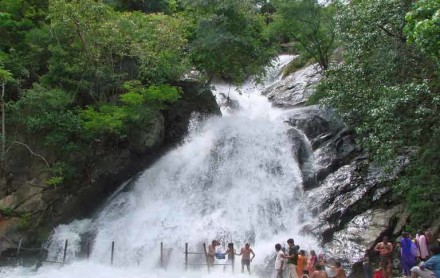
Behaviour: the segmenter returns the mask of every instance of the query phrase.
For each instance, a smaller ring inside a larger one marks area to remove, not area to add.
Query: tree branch
[[[40,158],[43,160],[48,168],[51,169],[51,167],[47,160],[43,156],[32,151],[30,147],[26,144],[18,141],[15,141],[11,143],[11,144],[8,148],[4,153],[3,155],[4,155],[11,149],[14,144],[17,144],[25,147],[31,154]]]

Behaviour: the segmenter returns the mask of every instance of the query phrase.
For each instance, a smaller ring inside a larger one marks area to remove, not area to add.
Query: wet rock
[[[326,252],[331,256],[352,264],[360,261],[367,249],[370,250],[381,240],[382,235],[387,234],[396,234],[401,231],[408,216],[405,210],[405,205],[399,204],[387,209],[371,209],[367,210],[361,214],[354,217],[350,222],[346,224],[344,229],[335,233],[332,241],[326,245]]]
[[[314,90],[317,83],[322,77],[318,64],[313,64],[295,72],[282,80],[265,89],[262,93],[267,96],[274,106],[279,107],[293,107],[304,104],[307,99]]]
[[[219,95],[220,99],[217,100],[219,106],[228,108],[231,112],[234,111],[238,111],[240,108],[239,102],[238,101],[231,98],[223,93],[220,93]]]
[[[316,188],[307,192],[306,197],[309,209],[318,219],[312,229],[312,233],[319,237],[324,244],[330,244],[336,239],[336,233],[346,230],[349,223],[358,216],[371,209],[386,209],[397,205],[401,202],[398,197],[392,193],[389,182],[395,179],[397,173],[385,172],[378,167],[372,165],[365,159],[354,160],[351,164],[342,167],[330,175]]]
[[[305,187],[313,187],[316,183],[313,152],[311,145],[303,133],[299,130],[295,128],[291,128],[288,132],[289,138],[291,141],[291,145],[292,155],[297,161],[299,166],[302,174]]]
[[[181,87],[183,91],[182,98],[176,103],[170,106],[168,110],[164,113],[165,123],[165,135],[164,142],[167,144],[174,144],[181,141],[188,132],[188,127],[192,114],[195,112],[201,115],[221,115],[221,111],[209,86],[202,85],[196,82],[182,81],[173,85]]]
[[[311,144],[311,146],[314,151],[314,176],[317,182],[323,181],[329,174],[337,170],[338,168],[347,164],[361,153],[354,141],[354,134],[348,130],[346,126],[341,121],[337,119],[332,111],[320,109],[318,106],[309,106],[311,107],[299,108],[294,110],[287,114],[285,122],[291,126],[301,130],[307,137]],[[317,183],[305,183],[305,189],[313,188]]]
[[[165,127],[164,118],[161,113],[157,113],[152,119],[150,119],[142,124],[142,127],[135,129],[131,129],[128,133],[128,138],[130,151],[134,152],[141,155],[149,151],[162,145],[164,140]]]

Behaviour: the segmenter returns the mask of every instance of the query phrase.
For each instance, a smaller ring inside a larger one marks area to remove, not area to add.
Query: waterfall
[[[55,229],[48,245],[51,259],[58,260],[63,256],[63,241],[68,238],[70,244],[67,257],[68,264],[61,268],[45,264],[37,273],[23,275],[27,277],[140,277],[189,276],[200,277],[206,274],[206,268],[184,273],[184,247],[187,242],[191,251],[201,251],[202,242],[208,244],[215,238],[223,243],[234,242],[236,250],[249,241],[256,255],[251,268],[264,267],[266,257],[274,255],[274,243],[286,244],[286,240],[291,237],[306,250],[317,246],[314,239],[300,233],[305,217],[299,215],[303,207],[302,175],[289,138],[289,128],[283,121],[283,110],[273,108],[268,100],[260,94],[263,89],[276,81],[281,67],[293,58],[286,55],[279,58],[278,65],[269,72],[267,80],[263,84],[254,85],[251,81],[239,88],[226,84],[215,84],[214,92],[220,104],[226,100],[236,103],[235,107],[228,105],[222,106],[223,116],[200,120],[195,114],[187,137],[181,145],[170,151],[142,173],[128,186],[113,197],[95,218],[76,221],[68,225],[62,225]],[[161,241],[167,249],[173,247],[167,272],[157,269]],[[90,260],[77,258],[84,233],[91,241]],[[110,267],[111,242],[115,242],[114,265]],[[6,277],[22,277],[14,271]],[[213,270],[224,274],[220,266]]]

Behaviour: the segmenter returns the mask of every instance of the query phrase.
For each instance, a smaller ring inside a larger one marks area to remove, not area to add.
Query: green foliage
[[[71,165],[66,162],[58,161],[52,165],[52,166],[50,170],[51,177],[45,183],[49,186],[54,186],[54,187],[62,185],[65,181],[74,178],[75,176],[76,169]]]
[[[413,231],[419,229],[423,224],[432,223],[437,219],[440,212],[438,205],[440,201],[440,165],[439,161],[440,153],[440,125],[437,123],[433,128],[433,133],[426,145],[421,150],[413,160],[408,169],[406,174],[400,178],[398,183],[395,185],[395,189],[403,196],[405,196],[408,203],[408,209],[411,215],[410,227]]]
[[[145,13],[159,13],[157,12],[170,13],[175,12],[178,7],[178,4],[176,0],[112,0],[108,0],[109,4],[113,6],[117,9],[120,10],[137,11],[141,11]]]
[[[298,42],[303,53],[316,60],[323,69],[327,69],[329,65],[329,59],[335,47],[335,23],[334,16],[336,9],[336,4],[325,5],[316,0],[275,0],[274,4],[277,10],[277,14],[271,27],[272,36],[279,37],[283,37],[290,41]]]
[[[284,78],[305,66],[309,61],[309,60],[306,55],[299,55],[298,57],[294,59],[286,65],[282,72],[282,77]]]
[[[1,206],[0,209],[0,213],[5,216],[15,216],[16,214],[13,208],[8,206]]]
[[[23,230],[27,230],[31,225],[31,214],[30,212],[26,212],[20,215],[20,220],[18,225],[18,229]]]
[[[263,19],[249,1],[228,0],[226,1],[194,1],[191,4],[196,14],[197,21],[193,40],[191,43],[191,57],[196,68],[207,76],[210,81],[213,78],[225,79],[237,83],[241,83],[251,75],[263,74],[263,66],[267,64],[274,53],[269,42],[263,35]]]
[[[186,31],[186,23],[182,18],[159,14],[145,14],[138,12],[121,13],[113,11],[110,7],[101,2],[90,0],[72,1],[68,2],[57,0],[53,0],[49,8],[49,15],[51,19],[51,40],[48,46],[51,56],[49,63],[49,70],[42,80],[47,85],[60,84],[67,90],[77,93],[83,104],[92,104],[110,101],[115,96],[121,93],[121,86],[126,80],[137,79],[150,84],[163,83],[177,79],[189,68],[184,50]]]
[[[411,11],[406,14],[406,20],[407,24],[405,29],[409,42],[414,43],[423,50],[422,51],[432,58],[437,64],[438,69],[440,69],[440,43],[439,45],[440,37],[440,2],[437,0],[424,0],[420,1],[416,1]]]
[[[123,86],[127,92],[120,95],[120,104],[105,104],[101,105],[96,108],[90,106],[80,112],[86,134],[92,138],[101,137],[111,135],[126,136],[128,130],[134,127],[139,126],[153,117],[155,113],[166,108],[168,104],[175,102],[181,97],[178,89],[168,85],[152,86],[145,88],[138,82],[134,82],[128,82]]]
[[[97,137],[102,136],[106,134],[115,134],[120,135],[124,127],[123,121],[127,116],[123,109],[114,105],[109,104],[105,104],[96,109],[93,107],[88,107],[80,112],[80,115],[84,123],[83,126],[86,132],[86,134],[92,137]]]
[[[160,112],[181,97],[179,89],[165,84],[171,84],[193,69],[198,69],[209,78],[222,77],[238,83],[244,81],[249,75],[262,73],[274,53],[270,42],[263,36],[264,18],[253,1],[224,0],[219,1],[131,0],[127,1],[111,0],[0,0],[0,29],[4,38],[0,43],[0,82],[7,82],[6,113],[7,147],[16,144],[24,146],[32,153],[43,158],[51,172],[47,182],[48,186],[68,185],[79,176],[83,177],[100,157],[120,146],[129,144],[134,130],[147,131]],[[7,156],[13,156],[16,148],[9,148]]]
[[[10,82],[14,80],[11,72],[5,69],[4,69],[2,65],[0,65],[0,83],[5,83]]]
[[[72,97],[67,93],[59,89],[48,89],[38,86],[33,89],[25,92],[19,101],[9,104],[8,122],[15,127],[18,131],[22,130],[34,137],[35,140],[41,139],[42,143],[47,147],[57,149],[61,151],[63,150],[67,152],[73,149],[69,140],[81,131],[81,123],[80,119],[74,110],[70,109],[72,104]]]

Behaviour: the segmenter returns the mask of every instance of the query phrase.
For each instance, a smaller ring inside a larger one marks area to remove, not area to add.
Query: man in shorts
[[[242,248],[241,249],[240,253],[236,255],[241,255],[242,257],[241,263],[242,267],[242,273],[244,272],[244,268],[246,265],[249,274],[251,273],[250,268],[250,264],[255,256],[255,254],[251,248],[249,243],[246,243],[244,247]],[[252,259],[250,256],[252,253]]]
[[[388,242],[388,237],[384,235],[382,242],[378,243],[375,247],[374,250],[378,252],[379,252],[380,258],[380,262],[379,266],[383,269],[384,278],[391,278],[392,276],[392,272],[393,266],[392,262],[393,254],[393,244],[390,242]]]

